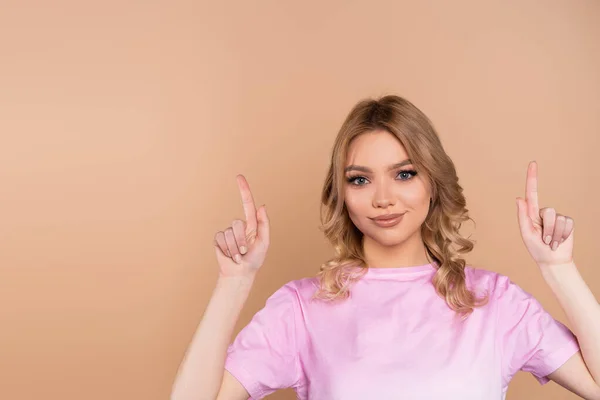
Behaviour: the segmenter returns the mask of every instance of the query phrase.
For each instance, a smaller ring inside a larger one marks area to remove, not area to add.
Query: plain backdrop
[[[467,259],[471,265],[504,273],[537,297],[558,320],[567,320],[522,243],[517,226],[515,197],[523,195],[528,161],[538,160],[541,207],[550,206],[576,220],[575,259],[591,290],[600,298],[600,274],[596,255],[600,174],[597,167],[600,129],[600,2],[594,0],[454,1],[174,1],[0,1],[0,399],[167,400],[175,373],[215,285],[217,270],[213,248],[213,234],[243,215],[234,175],[245,173],[258,204],[267,204],[272,224],[272,248],[236,328],[236,334],[275,290],[289,280],[314,275],[332,253],[318,228],[319,198],[334,138],[349,109],[360,99],[394,93],[410,99],[434,121],[446,149],[455,162],[475,224],[464,228],[478,243]],[[541,387],[529,374],[520,373],[512,380],[509,399],[575,399],[553,382]],[[293,399],[294,393],[286,390],[270,398]]]

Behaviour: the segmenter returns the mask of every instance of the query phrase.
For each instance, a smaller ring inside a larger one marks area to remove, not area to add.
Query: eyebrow
[[[348,165],[344,170],[344,172],[355,171],[359,171],[367,173],[371,173],[373,171],[369,168],[364,166],[354,165]],[[399,163],[393,165],[388,168],[388,170],[393,170],[400,167],[407,165],[412,164],[412,163],[411,159],[407,159]]]

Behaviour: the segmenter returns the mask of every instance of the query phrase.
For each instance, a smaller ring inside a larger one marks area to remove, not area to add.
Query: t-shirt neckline
[[[432,263],[426,264],[413,266],[399,267],[386,267],[382,268],[374,267],[367,267],[367,271],[363,277],[395,277],[400,279],[404,277],[411,277],[432,274],[437,270],[437,266]]]

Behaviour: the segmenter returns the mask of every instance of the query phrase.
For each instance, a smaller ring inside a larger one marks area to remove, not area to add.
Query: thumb
[[[258,209],[257,214],[257,237],[262,241],[268,245],[270,241],[270,224],[265,204]]]
[[[519,226],[522,234],[531,233],[534,229],[531,219],[529,217],[527,210],[527,205],[525,200],[519,197],[516,200]]]

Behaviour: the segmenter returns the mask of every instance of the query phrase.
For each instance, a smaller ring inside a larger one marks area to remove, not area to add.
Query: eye
[[[363,176],[350,176],[348,177],[347,178],[347,182],[353,185],[360,186],[361,186],[367,183],[367,178]]]
[[[400,180],[406,181],[412,179],[416,174],[417,176],[417,172],[413,170],[403,170],[398,173],[398,177],[400,177]]]

